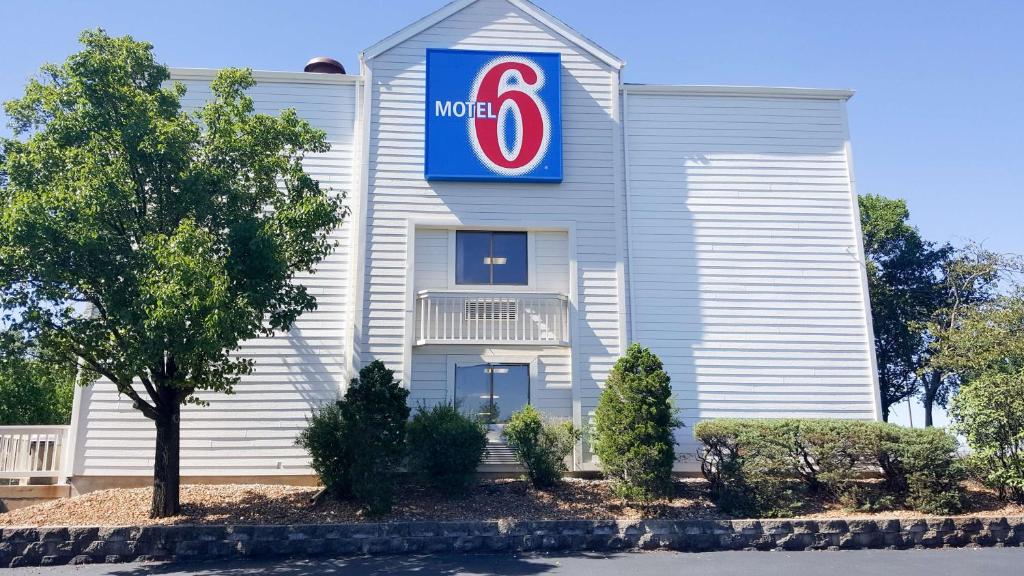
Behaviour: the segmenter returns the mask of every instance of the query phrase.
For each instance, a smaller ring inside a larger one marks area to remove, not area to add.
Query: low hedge
[[[839,500],[849,507],[868,510],[877,510],[903,504],[925,513],[948,514],[958,512],[962,506],[961,482],[964,477],[964,466],[957,456],[957,439],[940,429],[912,429],[884,423],[847,420],[806,419],[718,419],[699,423],[693,432],[703,447],[698,455],[703,475],[711,484],[712,496],[722,509],[733,514],[765,516],[785,516],[795,513],[806,495],[823,496]],[[857,480],[881,474],[883,481],[876,489]]]

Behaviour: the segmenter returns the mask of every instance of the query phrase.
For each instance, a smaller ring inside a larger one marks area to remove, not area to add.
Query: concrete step
[[[57,499],[71,497],[71,485],[63,485],[18,485],[0,486],[0,512],[9,511]]]

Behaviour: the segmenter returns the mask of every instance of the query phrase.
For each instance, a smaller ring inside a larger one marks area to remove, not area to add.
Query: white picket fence
[[[0,479],[9,479],[58,478],[62,476],[65,451],[69,430],[69,426],[0,426]]]

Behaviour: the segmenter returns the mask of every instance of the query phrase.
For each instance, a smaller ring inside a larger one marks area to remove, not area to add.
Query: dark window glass
[[[485,364],[467,366],[457,366],[456,371],[456,381],[455,392],[457,405],[461,411],[483,419],[490,422],[492,413],[491,402],[489,365]]]
[[[456,236],[456,284],[524,285],[528,284],[527,232],[518,232],[457,231]]]
[[[494,232],[492,238],[492,283],[507,285],[528,285],[527,246],[527,234],[520,232]]]
[[[456,400],[463,411],[478,417],[491,424],[506,422],[511,415],[521,409],[529,403],[529,366],[525,364],[482,364],[469,366],[460,366],[456,367],[455,388]]]
[[[491,284],[491,267],[489,263],[491,248],[491,232],[482,232],[458,231],[456,235],[456,284]]]
[[[529,403],[529,366],[522,364],[495,364],[491,366],[492,380],[492,394],[496,422],[506,422],[511,415],[521,409]]]

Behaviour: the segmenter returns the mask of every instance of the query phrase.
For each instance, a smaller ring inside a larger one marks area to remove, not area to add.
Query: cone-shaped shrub
[[[649,349],[634,343],[617,362],[608,377],[595,414],[592,442],[604,473],[615,482],[616,493],[625,498],[647,500],[672,494],[672,469],[675,459],[673,429],[679,425],[671,399],[670,379],[658,357]]]
[[[404,454],[406,426],[410,411],[406,403],[408,391],[401,387],[392,372],[379,360],[371,363],[361,370],[359,378],[352,380],[343,400],[315,412],[306,428],[296,442],[310,453],[313,468],[327,489],[337,497],[354,499],[371,515],[383,514],[390,510],[396,472]]]

